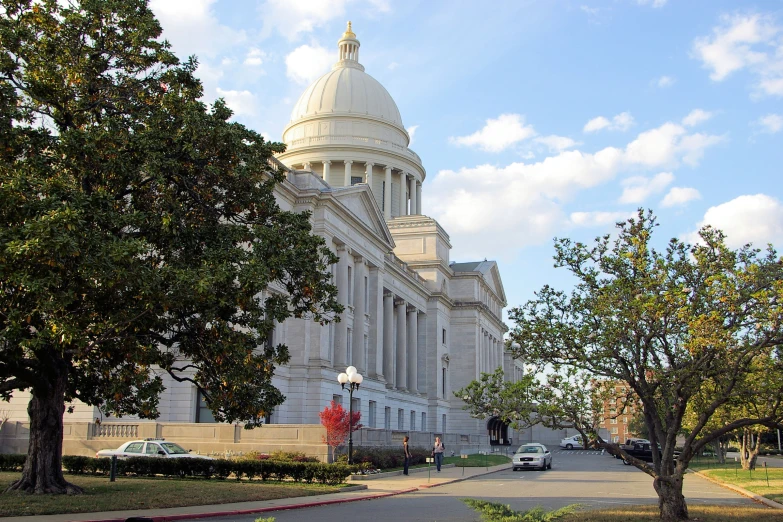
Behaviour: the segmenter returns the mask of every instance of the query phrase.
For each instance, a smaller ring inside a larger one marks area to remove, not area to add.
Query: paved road
[[[468,497],[509,504],[513,509],[522,510],[538,506],[552,509],[576,503],[591,507],[658,503],[650,477],[612,457],[592,451],[575,450],[568,452],[554,451],[553,469],[546,471],[505,471],[482,477],[407,494],[375,500],[270,513],[263,516],[274,516],[277,522],[344,522],[350,520],[383,521],[387,520],[475,522],[479,515],[458,499]],[[685,482],[685,496],[689,503],[756,505],[752,501],[693,475],[687,475]],[[251,522],[262,515],[245,516],[211,520]]]

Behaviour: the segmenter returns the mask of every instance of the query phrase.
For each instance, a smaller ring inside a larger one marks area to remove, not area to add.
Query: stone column
[[[337,247],[337,254],[339,258],[337,265],[336,283],[338,291],[337,301],[344,307],[345,311],[341,315],[341,321],[334,323],[335,330],[334,341],[334,359],[332,363],[335,368],[343,368],[347,366],[347,326],[348,285],[347,270],[348,264],[347,259],[350,252],[344,244]]]
[[[354,258],[354,310],[353,335],[353,349],[352,364],[356,366],[359,373],[367,374],[367,368],[365,354],[364,332],[365,314],[365,278],[367,271],[366,261],[359,255]]]
[[[383,300],[383,373],[390,387],[393,387],[395,382],[394,361],[393,330],[394,326],[393,321],[393,314],[394,310],[393,295],[390,293],[384,293]]]
[[[407,193],[407,173],[401,171],[400,176],[400,189],[399,212],[399,216],[405,216],[407,213]]]
[[[327,161],[323,161],[323,179],[328,183],[330,171],[331,161],[329,160],[325,160]]]
[[[345,166],[344,185],[346,187],[350,187],[351,185],[351,166],[353,162],[350,160],[345,160],[344,162]]]
[[[385,169],[385,173],[384,202],[384,206],[383,210],[385,219],[390,220],[392,216],[391,210],[392,190],[392,167],[386,165]]]
[[[365,178],[366,182],[370,187],[371,191],[372,190],[373,182],[373,168],[374,164],[371,162],[367,162],[366,165]]]
[[[395,384],[397,389],[406,390],[407,370],[407,329],[406,325],[407,321],[406,304],[403,299],[396,299],[394,303],[397,309],[397,332],[396,355],[396,373]]]
[[[410,184],[411,186],[410,195],[411,199],[410,206],[410,215],[417,215],[417,194],[416,187],[417,183],[416,179],[412,175]]]
[[[417,216],[422,214],[422,210],[421,191],[422,187],[421,183],[417,181],[416,184],[416,195],[417,207],[416,212]]]
[[[408,391],[412,393],[418,393],[418,323],[417,319],[418,313],[415,307],[411,307],[407,309],[407,350],[408,348],[407,361],[408,365],[407,372],[407,383]]]

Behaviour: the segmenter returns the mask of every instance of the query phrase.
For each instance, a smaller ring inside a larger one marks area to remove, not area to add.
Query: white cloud
[[[661,201],[660,204],[663,207],[667,207],[680,206],[692,200],[701,199],[701,195],[697,189],[688,187],[672,187]]]
[[[699,156],[718,137],[689,134],[685,128],[669,121],[657,128],[641,133],[625,147],[608,147],[592,153],[575,150],[564,151],[531,163],[517,162],[502,166],[488,164],[438,172],[428,188],[429,213],[448,230],[455,245],[460,244],[459,257],[482,256],[489,248],[502,258],[511,258],[524,246],[541,244],[563,229],[578,223],[596,223],[600,214],[571,218],[563,207],[585,191],[608,183],[624,171],[638,172],[649,169],[674,168],[687,159]],[[666,176],[648,181],[651,191],[662,191]],[[668,140],[660,140],[660,134],[668,135]]]
[[[611,121],[605,117],[601,116],[592,119],[586,123],[582,131],[587,133],[594,132],[605,129],[610,130],[626,131],[634,124],[634,120],[629,112],[623,112],[613,117]]]
[[[677,166],[681,160],[692,166],[697,165],[702,156],[705,149],[725,140],[724,136],[709,135],[697,133],[689,135],[684,127],[671,122],[667,122],[659,127],[640,133],[626,148],[626,158],[629,163],[650,167],[663,166]]]
[[[283,36],[292,41],[297,39],[301,33],[308,33],[319,27],[323,26],[333,20],[346,20],[347,7],[351,6],[351,13],[361,10],[371,16],[391,11],[390,6],[386,0],[375,0],[365,3],[358,0],[268,0],[259,6],[259,11],[263,16],[264,24],[261,32],[264,37],[268,36],[272,30],[276,30]],[[357,33],[357,27],[352,28]]]
[[[286,74],[289,79],[301,84],[309,84],[326,72],[336,60],[336,54],[319,46],[302,45],[286,56]]]
[[[524,118],[518,114],[502,114],[496,119],[488,119],[485,126],[480,130],[468,136],[454,137],[449,138],[450,142],[460,145],[472,147],[476,146],[485,151],[492,152],[499,152],[517,143],[532,137],[536,134],[532,126],[524,124]]]
[[[640,176],[636,176],[625,179],[622,183],[624,189],[619,201],[620,203],[627,204],[631,203],[635,204],[644,202],[650,195],[662,192],[674,179],[673,173],[667,172],[662,172],[651,178]]]
[[[615,212],[593,211],[591,212],[574,212],[570,214],[569,221],[571,225],[581,227],[600,227],[627,220],[636,214],[632,212]]]
[[[714,115],[710,112],[699,109],[693,109],[682,121],[683,125],[690,127],[692,127],[704,122],[710,119]]]
[[[713,35],[695,39],[693,46],[693,55],[702,61],[703,67],[711,71],[710,78],[715,81],[722,81],[735,72],[747,68],[754,75],[756,92],[761,94],[783,96],[783,40],[780,36],[782,27],[777,26],[772,17],[759,14],[748,14],[722,15],[720,25],[713,28]]]
[[[664,75],[657,79],[657,83],[658,87],[665,88],[672,86],[676,81],[675,79],[669,76]]]
[[[387,67],[388,69],[393,71],[394,70],[400,65],[396,62],[392,62],[387,65]]]
[[[553,135],[547,136],[540,136],[533,139],[534,142],[544,145],[551,152],[561,152],[572,148],[580,144],[580,143],[568,137]]]
[[[232,110],[236,116],[246,116],[256,114],[257,104],[255,96],[249,91],[245,90],[241,91],[233,90],[224,90],[218,87],[216,90],[218,96],[224,98],[227,104]]]
[[[650,4],[654,8],[659,8],[664,6],[667,4],[668,0],[637,0],[637,4],[640,5],[645,5]]]
[[[170,41],[175,52],[180,53],[180,56],[195,54],[202,58],[216,56],[227,49],[246,41],[247,37],[245,31],[240,31],[220,24],[212,9],[215,0],[151,0],[150,7],[160,22],[163,29],[163,37]]]
[[[771,113],[766,115],[759,118],[755,123],[762,129],[761,132],[772,134],[779,132],[783,129],[783,116],[777,114]]]
[[[748,243],[752,243],[758,247],[763,247],[769,242],[779,247],[783,241],[783,204],[773,197],[763,194],[740,196],[728,202],[709,208],[705,214],[703,220],[697,225],[696,230],[686,235],[685,240],[694,243],[699,241],[697,230],[706,225],[710,225],[723,231],[726,235],[726,243],[734,249]]]
[[[267,56],[265,52],[259,49],[255,48],[250,48],[247,53],[244,63],[246,65],[254,66],[258,66],[262,65]]]
[[[409,147],[413,145],[415,133],[419,127],[419,125],[414,125],[407,128],[406,129],[410,137]]]

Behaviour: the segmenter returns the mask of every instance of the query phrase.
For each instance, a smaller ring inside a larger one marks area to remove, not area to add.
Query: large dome
[[[291,124],[299,120],[315,116],[337,116],[341,115],[377,119],[397,127],[404,132],[404,128],[398,107],[388,92],[376,79],[364,72],[363,68],[349,65],[338,62],[334,69],[322,76],[306,89],[294,107],[291,116]]]

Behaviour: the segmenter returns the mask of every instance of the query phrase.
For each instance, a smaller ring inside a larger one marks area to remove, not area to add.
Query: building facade
[[[292,110],[291,120],[282,133],[288,149],[272,161],[271,168],[285,170],[287,180],[278,186],[276,194],[280,207],[286,210],[311,212],[313,232],[323,238],[340,260],[332,268],[340,302],[346,308],[339,321],[324,326],[307,319],[290,319],[276,326],[272,342],[288,345],[291,361],[277,370],[273,382],[287,397],[268,419],[271,424],[319,424],[319,412],[334,399],[347,407],[347,399],[335,377],[351,364],[365,377],[353,403],[367,430],[375,430],[458,434],[482,445],[511,443],[511,436],[495,421],[471,418],[453,393],[484,373],[503,367],[509,381],[522,374],[522,367],[505,352],[502,312],[507,303],[498,266],[494,261],[454,263],[450,259],[451,244],[448,233],[433,219],[422,213],[423,183],[427,174],[420,157],[407,147],[411,141],[394,100],[379,82],[366,73],[359,61],[360,43],[349,26],[338,43],[337,64],[305,90]],[[209,423],[215,421],[194,386],[168,379],[160,404],[160,423]],[[103,418],[98,410],[79,403],[65,420],[90,422],[99,417],[103,426],[129,419]],[[17,394],[11,402],[12,421],[26,418],[26,394]],[[389,440],[388,436],[373,437],[365,432],[360,440]]]

